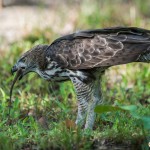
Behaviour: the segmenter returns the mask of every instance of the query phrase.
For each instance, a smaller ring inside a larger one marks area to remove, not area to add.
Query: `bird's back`
[[[128,27],[129,28],[121,27],[117,27],[115,28],[99,29],[82,31],[65,36],[58,39],[53,42],[47,50],[47,55],[48,55],[61,66],[65,68],[72,69],[88,69],[96,67],[106,66],[107,67],[117,65],[124,64],[137,61],[149,62],[150,60],[150,30],[140,29],[142,28]]]

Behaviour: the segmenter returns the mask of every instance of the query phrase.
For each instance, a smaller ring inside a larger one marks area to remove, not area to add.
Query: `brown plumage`
[[[102,103],[102,98],[100,82],[101,80],[101,76],[107,68],[116,65],[124,64],[134,62],[143,62],[150,63],[150,31],[144,29],[132,27],[124,28],[126,27],[118,27],[116,28],[100,29],[94,30],[82,31],[65,36],[60,38],[56,40],[50,45],[39,45],[33,48],[24,54],[17,62],[12,69],[13,73],[21,68],[22,70],[20,77],[25,75],[30,72],[34,72],[38,73],[41,77],[49,81],[51,80],[59,82],[66,80],[71,80],[75,88],[78,100],[78,113],[76,123],[79,124],[83,124],[85,121],[85,128],[91,128],[93,127],[95,115],[94,110],[95,106]]]
[[[150,31],[148,30],[136,28],[134,27],[126,28],[116,27],[118,28],[103,29],[83,31],[72,34],[58,39],[52,43],[47,51],[46,55],[48,54],[55,61],[61,66],[65,68],[66,67],[70,69],[88,69],[96,67],[106,66],[110,66],[124,64],[132,62],[138,61],[138,57],[143,53],[149,53],[150,51]]]

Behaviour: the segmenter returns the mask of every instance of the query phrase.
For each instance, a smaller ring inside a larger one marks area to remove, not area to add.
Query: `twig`
[[[8,120],[8,124],[11,124],[10,114],[12,103],[12,96],[13,88],[17,80],[22,74],[22,69],[20,68],[17,72],[15,77],[12,83],[10,90],[10,96],[9,103],[8,108],[9,106]]]

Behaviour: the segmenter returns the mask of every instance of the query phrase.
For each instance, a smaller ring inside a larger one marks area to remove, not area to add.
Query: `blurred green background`
[[[93,131],[84,132],[82,129],[74,127],[74,122],[76,118],[77,107],[76,100],[76,96],[71,82],[57,83],[47,82],[40,78],[34,73],[26,76],[20,81],[16,83],[13,93],[13,106],[11,109],[11,125],[8,124],[8,103],[10,86],[14,76],[11,75],[10,70],[12,66],[20,56],[24,52],[38,44],[49,44],[55,39],[63,35],[71,33],[80,30],[102,28],[117,26],[133,26],[150,29],[150,0],[73,0],[57,0],[53,1],[49,0],[17,0],[0,0],[0,149],[61,149],[97,149],[110,148],[109,146],[124,148],[146,149],[149,138],[149,131],[143,129],[138,119],[125,112],[105,113],[97,116],[96,122]],[[137,63],[130,64],[112,67],[106,71],[102,84],[103,88],[104,104],[109,105],[136,105],[138,108],[136,112],[142,116],[150,116],[150,69],[149,64]]]

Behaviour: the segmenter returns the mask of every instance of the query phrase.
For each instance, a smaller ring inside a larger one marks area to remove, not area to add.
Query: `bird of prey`
[[[41,77],[48,81],[52,81],[51,80],[59,82],[67,80],[71,80],[74,86],[77,95],[78,103],[78,110],[77,115],[76,124],[83,124],[85,129],[88,128],[92,128],[94,123],[95,117],[94,108],[98,105],[102,103],[101,80],[102,75],[106,69],[112,66],[130,63],[133,62],[141,62],[150,63],[150,30],[134,27],[114,27],[112,28],[98,29],[81,31],[61,37],[57,39],[49,45],[38,45],[34,47],[28,51],[24,53],[13,67],[11,72],[15,72],[20,68],[23,70],[20,78],[30,72],[36,72]]]

